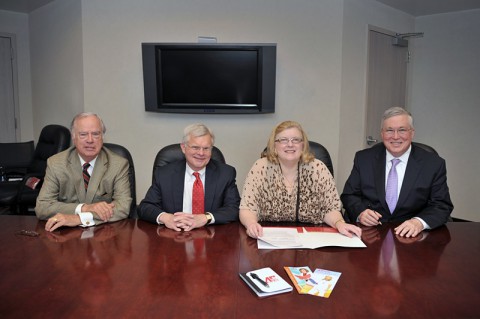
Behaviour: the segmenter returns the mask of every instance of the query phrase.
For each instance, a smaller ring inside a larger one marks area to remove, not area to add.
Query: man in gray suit
[[[48,231],[52,231],[62,226],[92,226],[100,223],[117,221],[127,217],[132,199],[130,192],[128,173],[129,165],[127,160],[103,147],[103,139],[106,129],[104,123],[98,115],[91,113],[81,113],[74,117],[71,126],[71,133],[74,146],[49,158],[43,185],[38,196],[35,211],[38,218],[47,221],[45,228]]]

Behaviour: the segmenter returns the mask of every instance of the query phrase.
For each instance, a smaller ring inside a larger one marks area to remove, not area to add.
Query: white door
[[[17,140],[16,112],[14,95],[14,81],[16,68],[14,68],[13,50],[12,43],[12,38],[7,36],[0,35],[0,142],[16,142]]]
[[[394,45],[392,43],[395,33],[383,30],[376,29],[372,27],[369,31],[368,60],[367,87],[366,128],[366,133],[365,146],[370,146],[381,141],[380,132],[381,119],[384,111],[390,107],[395,106],[406,107],[405,103],[406,95],[406,80],[408,57],[408,48]]]

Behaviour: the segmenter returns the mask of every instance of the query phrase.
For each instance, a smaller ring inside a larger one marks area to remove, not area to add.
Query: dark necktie
[[[389,207],[390,211],[390,213],[393,213],[397,203],[398,189],[398,177],[396,169],[397,164],[401,161],[398,159],[392,159],[391,162],[392,162],[392,166],[390,170],[387,178],[386,195],[386,201]]]
[[[83,166],[83,177],[85,190],[87,190],[90,178],[90,174],[88,173],[88,169],[90,166],[90,164],[88,163],[84,163]]]
[[[196,179],[193,185],[192,198],[192,213],[195,214],[203,214],[204,212],[204,194],[203,185],[198,172],[194,172],[193,175],[194,175]]]

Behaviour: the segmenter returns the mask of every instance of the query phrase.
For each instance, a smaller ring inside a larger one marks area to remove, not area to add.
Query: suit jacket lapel
[[[89,182],[88,189],[85,200],[86,203],[92,203],[96,193],[99,187],[99,185],[103,177],[107,170],[108,164],[108,159],[106,155],[105,151],[101,150],[95,162],[94,171],[93,169],[92,175]],[[104,194],[99,194],[102,195]]]
[[[83,177],[79,156],[75,148],[73,148],[69,155],[68,160],[68,165],[67,169],[69,172],[69,176],[71,176],[75,187],[77,197],[80,203],[84,203],[86,198],[86,194],[84,186]]]
[[[172,177],[172,182],[174,205],[176,211],[183,211],[183,198],[185,178],[186,165],[186,161],[184,160],[183,160],[175,167],[174,174]]]
[[[211,161],[209,161],[209,163],[206,168],[205,184],[204,188],[205,194],[205,211],[210,211],[213,205],[214,197],[215,196],[217,183],[216,172],[215,172],[217,168],[216,164]]]
[[[408,162],[406,169],[405,174],[397,203],[397,207],[399,207],[406,201],[409,196],[409,192],[412,190],[421,169],[421,159],[417,158],[413,144],[412,149],[409,157]]]
[[[387,205],[385,197],[385,178],[386,156],[386,150],[384,146],[379,147],[379,151],[375,156],[374,163],[372,164],[374,167],[374,172],[375,184],[377,188],[377,192],[379,200],[382,205],[386,211],[389,211],[388,205]]]

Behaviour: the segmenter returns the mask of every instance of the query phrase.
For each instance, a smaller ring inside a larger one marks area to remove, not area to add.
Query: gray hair
[[[212,140],[212,145],[214,144],[215,138],[215,137],[212,131],[206,125],[199,123],[195,123],[197,124],[192,124],[185,127],[183,136],[182,143],[185,144],[187,143],[190,137],[199,137],[207,135],[211,135],[210,136]]]
[[[382,117],[381,124],[381,129],[383,129],[383,122],[389,118],[400,115],[407,115],[408,117],[409,124],[412,129],[414,129],[413,122],[413,118],[410,112],[409,112],[405,109],[401,107],[391,107],[385,111]]]
[[[70,126],[70,129],[72,137],[75,135],[75,131],[74,131],[76,123],[78,120],[86,117],[92,116],[97,117],[101,124],[102,133],[105,134],[106,132],[106,128],[102,119],[96,114],[92,112],[82,112],[84,113],[77,114],[73,119]]]

